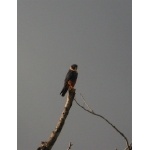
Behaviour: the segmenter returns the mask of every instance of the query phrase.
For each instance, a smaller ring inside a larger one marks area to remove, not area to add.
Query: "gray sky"
[[[47,140],[52,130],[53,131],[62,111],[65,101],[59,94],[63,86],[65,76],[69,68],[73,63],[77,63],[79,67],[78,71],[79,75],[76,87],[76,99],[81,102],[80,92],[84,96],[87,102],[92,108],[96,112],[104,116],[109,120],[125,134],[131,143],[132,133],[132,5],[130,0],[106,0],[42,0],[18,0],[18,23],[17,27],[18,33],[18,150],[35,150],[43,140]],[[118,133],[103,120],[89,114],[80,108],[74,103],[71,109],[63,129],[52,150],[67,149],[70,140],[73,144],[72,150],[94,150],[96,149],[111,150],[116,148],[121,149],[125,148],[125,141]]]

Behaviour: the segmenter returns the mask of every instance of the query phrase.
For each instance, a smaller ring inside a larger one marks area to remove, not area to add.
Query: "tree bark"
[[[37,149],[40,150],[51,150],[57,139],[62,129],[66,119],[69,113],[69,111],[72,105],[72,103],[74,99],[75,93],[75,89],[71,89],[70,91],[69,89],[69,94],[67,95],[67,99],[65,104],[64,109],[58,122],[56,126],[54,131],[51,132],[53,133],[51,133],[49,138],[47,142],[41,142],[45,144],[41,144],[41,146]]]

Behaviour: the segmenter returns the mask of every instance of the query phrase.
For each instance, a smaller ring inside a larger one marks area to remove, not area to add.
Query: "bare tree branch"
[[[67,150],[70,150],[73,144],[72,144],[70,141],[69,146]]]
[[[75,89],[71,89],[70,91],[69,89],[69,96],[68,94],[66,102],[64,108],[64,109],[58,122],[56,126],[54,131],[51,132],[53,133],[51,133],[49,138],[47,142],[45,142],[41,143],[41,146],[36,150],[51,150],[57,139],[62,129],[66,119],[69,113],[69,111],[72,105],[72,103],[74,99],[75,93]]]
[[[127,148],[124,149],[127,150],[132,150],[132,144],[129,145],[128,139],[126,137],[122,132],[118,129],[109,121],[104,117],[103,116],[96,113],[92,110],[86,102],[83,96],[80,94],[87,108],[86,108],[78,103],[76,99],[74,98],[75,96],[75,89],[71,89],[70,91],[69,89],[69,96],[68,94],[66,102],[64,108],[64,109],[58,122],[56,126],[54,131],[51,132],[53,133],[51,133],[49,138],[48,141],[42,141],[40,147],[39,146],[37,150],[51,150],[57,139],[62,129],[66,119],[69,113],[69,111],[72,105],[73,100],[75,100],[76,104],[86,111],[90,113],[103,119],[104,120],[110,125],[125,139],[127,144]],[[70,142],[69,146],[67,150],[70,150],[73,144]]]
[[[84,98],[80,92],[80,94],[81,96],[84,102],[84,103],[88,108],[92,113],[93,111],[86,102]]]
[[[82,97],[84,100],[84,102],[88,108],[88,109],[78,103],[76,99],[74,99],[78,106],[79,106],[86,111],[90,113],[103,119],[104,120],[116,130],[125,140],[128,148],[128,150],[131,150],[127,137],[116,127],[109,121],[104,117],[103,116],[96,113],[86,104],[88,103],[85,103],[85,99],[83,97],[82,95]],[[80,93],[80,95],[81,95],[81,94]]]
[[[123,150],[132,150],[132,143],[128,146],[130,147],[127,147]]]

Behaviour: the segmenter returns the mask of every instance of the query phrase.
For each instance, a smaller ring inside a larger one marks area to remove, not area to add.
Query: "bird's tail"
[[[65,85],[62,90],[60,94],[63,98],[68,90],[68,86]]]

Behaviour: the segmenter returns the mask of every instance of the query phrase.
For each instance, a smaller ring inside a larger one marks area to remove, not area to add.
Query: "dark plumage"
[[[78,75],[77,68],[79,67],[75,64],[73,64],[70,68],[67,74],[64,82],[64,86],[60,94],[61,96],[65,96],[65,95],[69,88],[70,89],[74,88],[74,86],[75,86]]]

